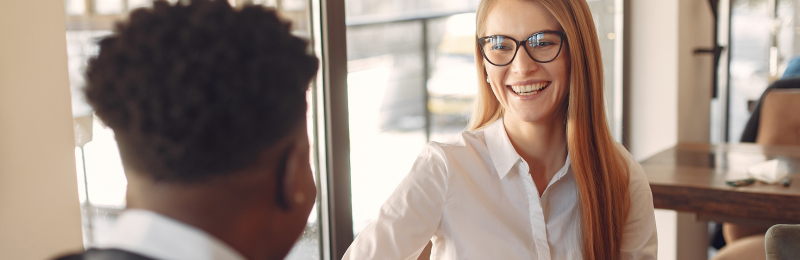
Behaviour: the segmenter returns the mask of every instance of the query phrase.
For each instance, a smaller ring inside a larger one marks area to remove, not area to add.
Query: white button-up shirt
[[[570,158],[551,180],[541,197],[529,172],[529,166],[515,151],[506,133],[501,119],[481,130],[464,132],[445,143],[429,142],[417,159],[411,171],[381,208],[378,218],[361,232],[345,254],[344,259],[416,259],[429,240],[433,241],[431,259],[582,259],[581,210],[576,182],[570,167]],[[629,163],[631,209],[624,229],[621,247],[622,259],[655,259],[657,247],[656,230],[652,194],[643,169],[622,146],[617,145]]]
[[[106,239],[99,241],[95,247],[103,249],[118,249],[154,259],[167,260],[244,260],[245,258],[232,248],[221,241],[201,230],[186,224],[151,211],[132,209],[123,212],[117,220],[110,236]]]

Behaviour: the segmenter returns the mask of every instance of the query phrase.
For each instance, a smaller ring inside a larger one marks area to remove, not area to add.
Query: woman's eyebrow
[[[559,31],[563,32],[563,29],[559,28],[554,29],[551,28],[547,29],[537,30],[531,33],[527,34],[526,38],[527,37],[528,37],[538,33],[546,32]],[[485,36],[492,36],[499,35],[511,37],[509,34],[505,33],[485,33]]]

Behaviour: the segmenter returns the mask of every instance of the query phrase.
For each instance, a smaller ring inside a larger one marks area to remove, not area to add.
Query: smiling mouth
[[[537,82],[539,83],[535,83],[526,85],[511,85],[509,86],[512,90],[514,92],[518,95],[522,96],[533,95],[538,93],[542,91],[546,88],[548,87],[550,82]]]

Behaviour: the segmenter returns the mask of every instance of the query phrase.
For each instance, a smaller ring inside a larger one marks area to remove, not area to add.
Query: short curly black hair
[[[132,12],[128,21],[118,23],[113,34],[99,41],[100,53],[88,63],[85,93],[97,116],[115,132],[125,166],[152,177],[156,181],[179,182],[195,182],[241,170],[253,164],[261,153],[297,129],[306,117],[306,91],[318,68],[318,59],[309,53],[307,41],[290,34],[290,23],[279,18],[274,10],[252,5],[235,10],[224,0],[194,0],[187,4],[171,5],[165,1],[155,1],[152,9],[139,9]]]

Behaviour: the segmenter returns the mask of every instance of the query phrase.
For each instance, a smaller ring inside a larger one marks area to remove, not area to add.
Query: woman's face
[[[540,63],[533,60],[525,51],[524,46],[519,48],[515,58],[510,64],[503,66],[496,66],[489,63],[484,59],[484,65],[493,91],[498,100],[505,110],[505,119],[518,120],[523,122],[546,123],[558,114],[563,117],[564,111],[559,109],[568,94],[568,80],[567,69],[569,62],[568,48],[565,41],[561,50],[555,59],[547,63]],[[553,15],[540,3],[533,1],[499,0],[491,9],[487,16],[485,23],[485,34],[479,36],[502,35],[519,40],[523,40],[538,32],[547,31],[562,31],[561,27]]]

